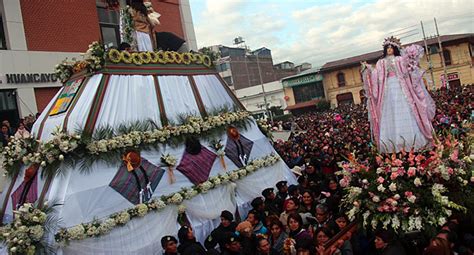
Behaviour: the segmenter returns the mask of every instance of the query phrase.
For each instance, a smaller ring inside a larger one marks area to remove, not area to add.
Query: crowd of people
[[[350,234],[347,240],[339,240],[339,245],[327,247],[333,238],[344,229],[350,224],[346,214],[339,207],[343,194],[337,178],[334,173],[339,170],[337,163],[343,160],[350,153],[354,152],[359,159],[367,158],[374,150],[374,146],[371,142],[370,127],[367,118],[367,109],[362,105],[344,105],[335,109],[293,117],[290,121],[274,123],[274,128],[292,130],[292,134],[287,141],[275,141],[274,147],[290,168],[298,169],[298,185],[289,185],[284,181],[277,182],[275,187],[269,187],[263,190],[262,195],[251,202],[252,209],[240,220],[236,220],[240,216],[226,210],[221,213],[221,223],[207,238],[204,244],[197,242],[191,227],[186,225],[179,230],[177,238],[170,236],[163,237],[161,242],[166,254],[333,254],[474,254],[474,239],[472,224],[465,224],[463,215],[453,215],[448,222],[432,236],[426,237],[419,233],[410,233],[401,239],[391,230],[380,229],[372,233],[365,233],[359,230]],[[474,85],[438,90],[431,93],[437,104],[437,111],[433,124],[440,137],[449,133],[461,139],[467,135],[473,118]]]
[[[165,254],[259,254],[322,254],[326,255],[339,254],[347,255],[354,254],[474,254],[474,236],[470,224],[464,224],[462,215],[454,215],[435,235],[428,238],[416,235],[408,237],[412,242],[397,238],[393,231],[381,229],[372,233],[365,233],[359,230],[351,234],[347,240],[339,240],[339,245],[327,247],[327,244],[340,237],[335,235],[348,228],[349,221],[345,213],[339,206],[343,193],[338,180],[334,173],[339,170],[337,163],[344,160],[349,153],[353,153],[362,160],[375,150],[371,141],[370,128],[367,118],[367,111],[364,105],[344,105],[335,109],[296,116],[285,122],[274,123],[274,128],[292,130],[292,134],[287,141],[275,141],[273,146],[290,168],[297,169],[298,183],[290,185],[285,181],[280,181],[273,187],[268,187],[263,190],[261,196],[254,199],[251,203],[252,209],[245,215],[237,215],[233,212],[223,211],[220,215],[221,224],[213,230],[202,244],[197,242],[191,226],[185,225],[180,229],[177,236],[165,236],[160,240]],[[433,124],[437,133],[442,137],[448,133],[462,139],[468,135],[474,116],[474,85],[445,89],[441,89],[431,93],[437,104],[437,111]],[[0,142],[5,146],[12,137],[29,137],[35,118],[29,116],[20,121],[16,128],[11,126],[8,120],[2,121]]]
[[[13,127],[9,120],[3,120],[1,124],[0,137],[0,148],[8,145],[9,140],[13,137],[18,138],[27,138],[31,136],[31,132],[33,125],[36,120],[36,117],[32,115],[29,115],[24,118],[20,119],[20,120],[17,127]]]

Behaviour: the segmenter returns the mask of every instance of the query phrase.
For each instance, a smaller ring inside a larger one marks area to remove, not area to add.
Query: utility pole
[[[441,54],[441,61],[443,66],[444,72],[444,78],[446,85],[447,89],[449,90],[450,89],[449,84],[447,73],[446,65],[445,63],[444,54],[442,46],[438,29],[438,27],[437,23],[436,18],[434,18],[434,22],[435,24],[438,41],[439,46]]]
[[[269,115],[272,124],[273,122],[273,118],[272,114],[269,110],[267,99],[262,77],[261,70],[259,63],[259,54],[257,51],[256,57],[257,61],[257,65],[259,74],[260,82],[262,89],[264,100],[265,108],[267,115]]]
[[[431,75],[432,84],[433,88],[433,91],[436,90],[435,80],[434,78],[433,69],[433,65],[432,65],[430,53],[428,47],[425,33],[423,23],[424,22],[420,21],[422,30],[424,43],[426,55],[427,61],[429,66],[429,70]]]

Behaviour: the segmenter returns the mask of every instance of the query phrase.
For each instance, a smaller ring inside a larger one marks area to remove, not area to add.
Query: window
[[[324,90],[322,82],[318,82],[314,83],[310,83],[310,84],[293,87],[293,91],[295,98],[295,102],[298,103],[309,101],[314,99],[323,98],[325,97]]]
[[[345,86],[346,84],[344,73],[340,72],[337,75],[338,86],[341,87]]]
[[[97,6],[97,10],[98,14],[102,40],[106,48],[113,47],[119,47],[120,41],[120,18],[119,11],[107,9],[101,6]]]
[[[3,24],[3,20],[1,15],[0,17],[0,49],[7,49],[6,45],[5,34]]]
[[[443,53],[444,61],[446,66],[450,65],[452,64],[451,59],[451,55],[449,50],[445,49],[444,48]]]
[[[222,63],[218,65],[217,64],[217,68],[218,72],[223,72],[229,69],[230,69],[230,62],[224,62],[226,63]]]
[[[434,45],[430,46],[429,45],[429,49],[430,55],[435,54],[439,53],[438,52],[438,47]]]

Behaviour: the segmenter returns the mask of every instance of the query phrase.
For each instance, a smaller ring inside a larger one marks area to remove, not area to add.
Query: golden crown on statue
[[[385,46],[389,45],[399,48],[401,48],[401,44],[400,39],[397,38],[393,36],[386,38],[385,39],[383,43],[384,48]]]

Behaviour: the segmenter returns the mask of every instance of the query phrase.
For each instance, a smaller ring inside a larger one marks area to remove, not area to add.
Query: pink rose
[[[376,156],[376,162],[378,166],[381,166],[383,163],[383,161],[382,157],[378,156]]]
[[[450,156],[450,159],[453,161],[457,162],[458,160],[458,156],[459,152],[458,149],[455,149]]]
[[[410,177],[412,177],[416,175],[416,168],[412,167],[410,167],[407,172],[407,175]]]
[[[387,211],[386,212],[390,211],[390,209],[389,205],[385,204],[382,206],[383,211]]]
[[[391,177],[390,175],[391,180],[395,180],[399,175],[398,172],[392,172]]]
[[[377,182],[381,184],[382,183],[384,183],[385,179],[382,177],[378,177]]]
[[[404,175],[406,171],[405,172],[404,168],[400,167],[397,172],[399,176],[404,176]]]
[[[406,214],[410,213],[409,212],[410,207],[404,207],[403,210],[404,213]]]
[[[447,170],[448,170],[448,174],[451,175],[455,172],[454,171],[451,167],[448,167]]]
[[[410,197],[414,194],[410,191],[407,191],[404,193],[406,197]]]
[[[399,159],[396,159],[392,161],[392,166],[398,166],[398,167],[402,166],[403,162]]]

